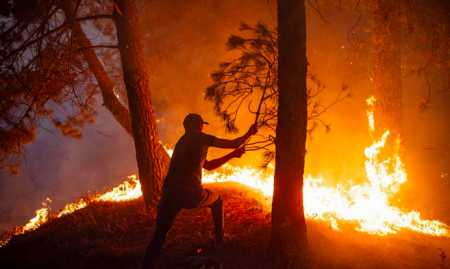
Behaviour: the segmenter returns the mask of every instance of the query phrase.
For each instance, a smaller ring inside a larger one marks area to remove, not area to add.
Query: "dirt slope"
[[[154,212],[147,212],[144,208],[142,198],[131,202],[111,203],[93,203],[86,208],[48,223],[34,231],[14,238],[8,245],[0,249],[0,268],[126,268],[138,268],[143,251],[152,232],[155,219]],[[267,207],[263,205],[264,198],[250,189],[234,184],[210,184],[209,187],[221,193],[224,199],[226,232],[230,239],[226,245],[219,249],[213,248],[213,235],[211,215],[208,209],[182,211],[169,235],[159,261],[158,268],[273,268],[266,252],[270,234],[270,214]],[[308,234],[312,263],[311,268],[450,268],[450,263],[444,255],[450,252],[450,238],[440,238],[409,232],[386,236],[369,235],[354,231],[353,223],[348,223],[338,231],[333,230],[324,223],[315,221],[308,221]]]

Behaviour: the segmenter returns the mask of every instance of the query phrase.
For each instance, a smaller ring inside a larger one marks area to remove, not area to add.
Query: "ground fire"
[[[390,204],[390,199],[398,192],[400,185],[407,181],[407,175],[398,152],[381,161],[378,155],[385,144],[390,131],[386,131],[381,138],[365,149],[366,160],[365,165],[367,180],[364,184],[352,185],[348,190],[339,185],[334,188],[323,186],[324,178],[314,178],[308,174],[305,178],[304,192],[305,216],[310,219],[328,222],[333,229],[339,230],[341,223],[353,223],[356,230],[362,232],[382,236],[404,230],[411,230],[415,232],[437,236],[450,237],[450,227],[444,223],[436,220],[422,220],[418,211],[406,211]],[[140,184],[135,175],[131,175],[125,182],[103,194],[81,199],[77,202],[66,205],[63,209],[54,214],[50,214],[49,204],[51,200],[47,198],[42,207],[36,210],[36,216],[26,224],[16,228],[1,239],[0,246],[6,245],[12,236],[25,233],[36,229],[53,218],[58,218],[86,207],[92,202],[101,201],[119,202],[136,199],[142,196]],[[265,171],[247,166],[239,167],[227,164],[217,171],[203,174],[203,183],[230,182],[236,182],[247,186],[262,194],[265,198],[266,210],[270,210],[271,198],[273,191],[273,171],[274,167],[270,165]],[[372,97],[367,100],[369,107],[368,114],[370,131],[373,131],[373,118],[372,109],[375,99]],[[170,156],[173,152],[172,148],[166,148]],[[388,167],[394,167],[393,171]]]

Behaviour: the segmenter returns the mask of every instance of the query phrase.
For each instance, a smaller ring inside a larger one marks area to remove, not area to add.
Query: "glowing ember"
[[[328,221],[333,229],[339,230],[339,222],[350,221],[357,224],[356,230],[372,234],[385,235],[406,229],[422,233],[438,236],[450,236],[449,227],[444,223],[434,220],[422,220],[418,211],[405,212],[394,206],[390,205],[389,200],[397,193],[400,185],[407,181],[407,176],[402,162],[397,152],[392,157],[382,160],[379,156],[389,134],[388,130],[380,140],[375,142],[365,150],[366,161],[365,166],[368,180],[365,184],[354,185],[347,189],[339,185],[335,188],[323,186],[323,178],[314,178],[307,174],[304,179],[304,202],[305,214],[308,219]],[[265,195],[269,203],[273,190],[273,165],[264,171],[248,167],[236,167],[226,164],[215,172],[203,174],[203,183],[226,182],[236,182],[248,186]],[[90,202],[99,201],[122,201],[135,199],[141,196],[141,186],[135,175],[128,176],[128,180],[104,194],[81,199],[78,202],[66,205],[55,217],[60,217],[86,207]],[[6,245],[12,236],[36,229],[50,218],[47,202],[52,202],[47,198],[42,207],[36,211],[36,216],[23,226],[17,227],[7,236],[0,239],[0,247]],[[369,118],[370,130],[374,131],[374,126],[372,109],[367,112]],[[367,100],[371,109],[375,100],[372,96]],[[165,147],[171,157],[173,150]],[[400,141],[397,139],[397,151]]]
[[[113,87],[113,92],[117,99],[121,98],[120,97],[119,94],[116,93],[114,88]]]
[[[170,157],[172,157],[173,151],[174,150],[167,147],[164,145],[164,148],[167,152]]]

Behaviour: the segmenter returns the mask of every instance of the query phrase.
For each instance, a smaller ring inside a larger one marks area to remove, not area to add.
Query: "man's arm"
[[[253,135],[257,133],[258,132],[256,124],[255,124],[251,126],[247,132],[247,133],[240,137],[233,140],[231,140],[216,138],[211,146],[213,147],[222,148],[238,148],[245,144],[251,137]],[[225,155],[223,158],[226,157]]]
[[[212,170],[213,170],[221,166],[233,158],[240,158],[245,152],[245,148],[244,147],[237,149],[226,155],[220,158],[209,161],[207,159],[204,164],[203,168],[209,171]]]

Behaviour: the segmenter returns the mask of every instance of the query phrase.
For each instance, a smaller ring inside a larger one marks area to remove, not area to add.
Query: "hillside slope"
[[[54,220],[34,231],[13,238],[9,244],[0,249],[0,268],[131,268],[138,268],[143,251],[151,235],[155,219],[154,212],[146,212],[142,198],[128,202],[113,203],[109,202],[96,202],[81,210]],[[224,199],[224,205],[226,232],[230,239],[222,248],[213,248],[213,234],[211,217],[208,209],[182,211],[168,237],[159,262],[159,268],[248,268],[274,268],[268,259],[267,250],[270,234],[270,213],[261,202],[264,198],[252,190],[241,185],[226,183],[208,184],[208,187],[221,193]],[[348,223],[341,231],[335,231],[322,222],[308,221],[308,233],[312,264],[312,268],[450,268],[450,264],[444,255],[450,252],[450,239],[423,235],[406,231],[396,235],[382,236],[370,235],[354,231],[352,223]]]

